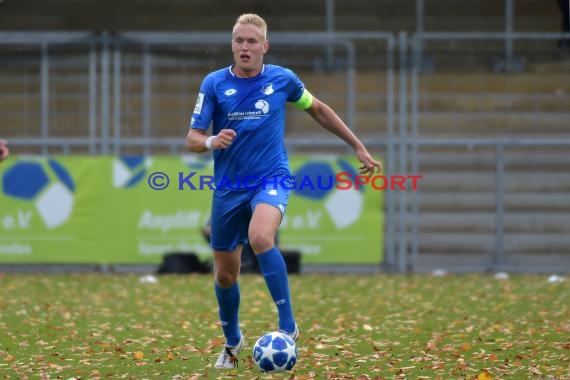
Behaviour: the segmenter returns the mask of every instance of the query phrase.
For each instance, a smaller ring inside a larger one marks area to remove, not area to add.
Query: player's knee
[[[229,272],[216,271],[215,274],[215,279],[217,284],[222,288],[230,288],[237,280],[237,278],[238,274]]]
[[[273,247],[275,243],[274,237],[268,234],[252,232],[249,237],[249,243],[251,247],[256,254],[262,253],[267,251]]]

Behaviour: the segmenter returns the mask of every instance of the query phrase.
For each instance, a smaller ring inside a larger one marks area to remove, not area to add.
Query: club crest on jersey
[[[266,95],[269,95],[273,93],[274,91],[272,83],[267,83],[269,84],[264,84],[262,88],[262,92]]]

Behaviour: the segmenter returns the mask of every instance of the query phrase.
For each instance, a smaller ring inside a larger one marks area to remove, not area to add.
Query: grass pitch
[[[507,280],[498,280],[489,275],[454,275],[439,277],[424,275],[403,276],[395,275],[353,276],[303,275],[290,277],[294,307],[301,332],[298,363],[292,372],[268,375],[257,371],[251,360],[251,346],[262,333],[276,329],[276,313],[261,276],[243,275],[240,280],[242,295],[240,320],[247,344],[236,371],[218,372],[212,367],[223,342],[218,324],[212,277],[208,275],[160,276],[156,284],[141,284],[137,275],[0,275],[0,379],[98,379],[115,378],[138,379],[266,378],[281,379],[479,379],[570,378],[570,282],[548,283],[545,276],[514,276]]]

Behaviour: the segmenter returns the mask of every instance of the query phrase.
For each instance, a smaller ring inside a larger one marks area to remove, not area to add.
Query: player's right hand
[[[216,136],[212,143],[212,147],[215,149],[225,149],[229,148],[232,144],[236,136],[236,134],[235,130],[231,129],[222,129]]]
[[[1,161],[8,157],[9,153],[9,150],[7,146],[7,142],[4,140],[0,139],[0,161]]]

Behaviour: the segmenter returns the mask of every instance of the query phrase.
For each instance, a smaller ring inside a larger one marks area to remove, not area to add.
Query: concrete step
[[[419,251],[423,253],[468,253],[495,252],[495,235],[492,233],[439,233],[427,232],[419,234]],[[570,235],[556,234],[539,234],[517,233],[509,233],[504,236],[504,249],[507,254],[534,253],[538,252],[547,253],[549,252],[554,253],[565,252],[570,256]]]
[[[445,136],[449,137],[460,136],[477,136],[482,137],[491,135],[500,136],[510,136],[514,133],[518,136],[538,136],[546,134],[570,134],[568,123],[570,112],[538,113],[530,112],[469,113],[465,112],[460,113],[450,112],[435,112],[423,113],[419,115],[419,132],[421,136]]]
[[[418,170],[420,173],[429,172],[434,172],[449,171],[453,172],[462,171],[472,172],[476,171],[487,172],[494,172],[496,169],[496,154],[493,148],[482,148],[471,150],[451,150],[447,147],[445,151],[433,151],[433,148],[429,148],[423,147],[418,152],[419,167]],[[504,152],[505,170],[510,173],[515,172],[544,171],[565,172],[570,165],[570,156],[566,151],[562,150],[557,151],[553,148],[547,148],[528,147],[523,149],[508,147]]]
[[[423,190],[418,194],[419,208],[420,212],[494,212],[496,207],[495,193],[491,190],[487,191],[469,191],[456,192],[452,189],[448,189],[437,192],[428,192]],[[570,212],[570,197],[567,190],[565,191],[546,191],[537,196],[538,193],[534,191],[520,192],[512,192],[507,194],[504,199],[505,203],[505,210],[508,212],[524,212],[528,213],[537,212],[562,212],[566,213]],[[420,187],[424,187],[420,179]],[[411,194],[408,199],[411,203]]]
[[[484,191],[489,190],[494,191],[495,187],[495,177],[494,173],[469,172],[461,171],[459,172],[441,172],[421,173],[423,177],[420,183],[420,188],[422,192],[430,192],[458,190],[472,191]],[[526,172],[516,172],[514,173],[506,173],[504,180],[505,191],[508,193],[518,193],[526,191],[545,191],[556,192],[570,191],[570,175],[566,172]]]
[[[148,0],[125,0],[119,3],[98,0],[83,0],[79,3],[59,0],[45,1],[28,0],[6,3],[0,21],[6,30],[37,29],[71,29],[115,30],[121,28],[151,30],[225,30],[235,21],[236,15],[254,9],[265,17],[271,30],[287,30],[296,29],[325,30],[325,6],[323,1],[301,1],[297,0],[266,2],[262,1],[245,1],[231,2],[196,0],[189,2],[174,0],[163,1],[159,4]],[[359,30],[387,30],[395,32],[402,30],[412,31],[415,27],[415,2],[395,2],[388,0],[360,0],[357,6],[351,1],[336,1],[335,6],[335,25],[336,29]],[[473,30],[502,31],[504,27],[504,3],[491,0],[482,0],[468,7],[448,0],[432,0],[425,3],[425,29],[445,31],[458,30]],[[538,30],[557,31],[558,23],[552,21],[561,17],[554,1],[544,4],[535,0],[520,0],[515,4],[517,30]],[[188,15],[196,15],[192,23],[188,23]],[[108,11],[112,5],[113,12]]]
[[[472,93],[468,94],[460,93],[439,93],[433,94],[427,93],[422,93],[419,102],[419,109],[421,113],[428,112],[454,112],[461,113],[466,112],[499,113],[503,112],[507,113],[526,112],[530,110],[541,113],[546,112],[570,112],[570,96],[561,89],[557,89],[550,93],[538,92],[533,92],[521,94],[519,93],[514,94],[508,93],[499,94],[495,93]]]
[[[426,95],[445,94],[463,95],[484,94],[508,95],[551,94],[556,94],[562,91],[561,96],[568,96],[569,86],[567,79],[567,74],[563,68],[559,68],[556,72],[528,72],[506,75],[501,73],[481,72],[459,72],[455,73],[443,72],[439,72],[420,75],[418,84],[420,92]]]
[[[462,212],[440,211],[423,211],[418,215],[417,226],[420,232],[452,233],[467,232],[494,233],[495,229],[495,215],[494,211],[490,211],[482,212],[478,211]],[[551,233],[570,234],[570,224],[567,223],[568,219],[568,213],[559,211],[547,212],[542,211],[528,212],[507,212],[504,216],[504,228],[506,233]]]
[[[2,116],[6,116],[10,113],[15,113],[28,111],[32,111],[39,110],[41,106],[41,103],[39,94],[11,93],[7,94],[5,93],[0,95],[0,111],[2,112]]]

